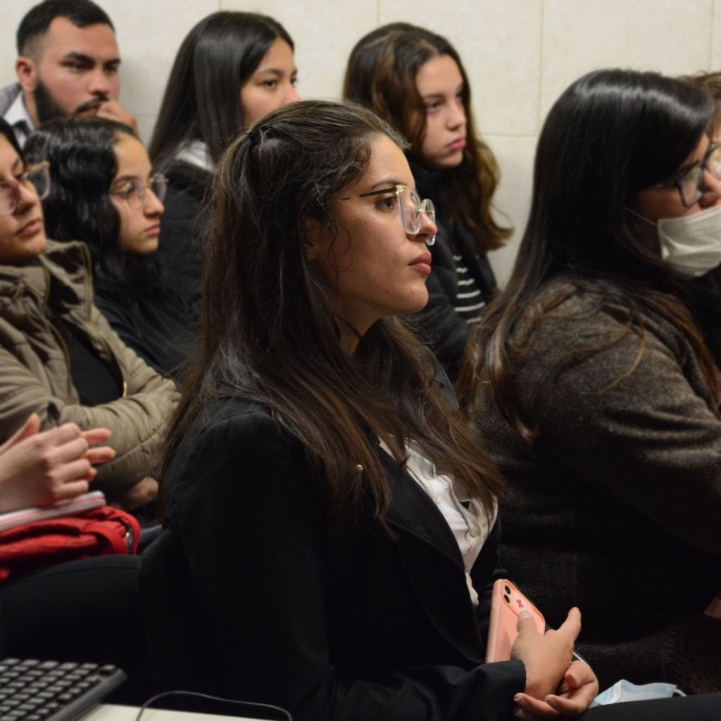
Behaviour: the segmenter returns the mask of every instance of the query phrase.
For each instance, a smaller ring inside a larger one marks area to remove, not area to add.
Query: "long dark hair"
[[[687,308],[678,298],[684,291],[662,263],[660,253],[639,229],[638,220],[628,211],[638,191],[669,180],[695,148],[713,120],[714,104],[703,92],[683,82],[657,74],[618,70],[598,70],[578,79],[560,96],[548,115],[537,145],[531,212],[511,278],[504,292],[491,304],[471,343],[459,384],[465,402],[471,402],[481,382],[489,382],[501,411],[528,438],[535,432],[520,416],[519,404],[513,389],[513,373],[523,352],[523,343],[512,341],[522,319],[529,334],[544,315],[574,293],[593,293],[601,305],[608,303],[628,308],[630,328],[644,337],[643,310],[658,314],[682,332],[693,348],[711,390],[720,398],[721,387],[715,367]],[[540,289],[555,277],[564,279],[555,295],[540,302],[536,299]]]
[[[416,75],[424,64],[435,57],[449,56],[456,62],[463,80],[462,99],[467,122],[467,143],[460,166],[444,171],[443,200],[451,221],[461,218],[474,235],[479,252],[500,248],[513,230],[498,225],[493,216],[492,202],[501,174],[493,153],[476,129],[472,108],[470,84],[465,69],[457,52],[447,39],[428,30],[405,23],[393,23],[376,29],[359,40],[350,54],[344,80],[343,97],[370,108],[405,136],[410,143],[412,156],[423,165],[420,148],[424,138],[427,124],[425,107],[416,86]]]
[[[240,89],[256,70],[273,41],[281,38],[294,50],[293,41],[282,25],[270,17],[255,13],[223,11],[211,14],[195,25],[180,46],[171,71],[148,152],[155,168],[165,173],[175,161],[180,146],[193,141],[200,141],[206,144],[211,157],[216,164],[227,146],[246,125],[240,98]]]
[[[392,129],[367,109],[328,102],[299,102],[272,112],[231,145],[218,167],[212,228],[208,237],[201,348],[170,429],[164,469],[203,405],[222,397],[246,397],[266,404],[289,431],[300,439],[312,464],[326,480],[334,509],[341,515],[356,508],[367,487],[377,516],[382,518],[389,502],[389,493],[377,453],[377,438],[383,439],[400,462],[405,458],[404,442],[413,437],[438,465],[490,509],[493,497],[502,493],[503,481],[483,455],[474,434],[450,410],[434,380],[428,352],[395,317],[380,319],[361,339],[354,357],[341,351],[339,321],[313,263],[305,258],[312,241],[308,228],[310,219],[328,238],[336,237],[334,206],[341,192],[361,179],[369,163],[373,141],[382,133],[400,143]]]
[[[99,291],[145,293],[155,287],[160,276],[160,269],[154,254],[142,255],[126,252],[119,243],[121,224],[120,215],[111,200],[109,192],[118,169],[114,146],[123,135],[138,139],[130,127],[114,121],[98,118],[73,118],[55,119],[38,127],[28,138],[24,149],[29,163],[49,160],[52,180],[49,196],[43,201],[46,235],[57,241],[82,240],[88,245],[93,263],[94,282]]]

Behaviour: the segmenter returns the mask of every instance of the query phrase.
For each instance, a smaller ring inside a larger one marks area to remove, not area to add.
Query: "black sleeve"
[[[95,305],[126,346],[132,350],[159,374],[164,374],[165,370],[159,360],[148,349],[143,337],[138,331],[137,325],[132,315],[126,314],[119,303],[96,295],[95,300]]]

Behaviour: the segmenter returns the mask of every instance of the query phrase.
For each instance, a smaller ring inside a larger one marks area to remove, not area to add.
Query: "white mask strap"
[[[623,206],[625,210],[626,210],[630,213],[636,217],[653,226],[654,227],[658,227],[657,223],[652,221],[645,217],[641,215],[629,207],[627,206]]]

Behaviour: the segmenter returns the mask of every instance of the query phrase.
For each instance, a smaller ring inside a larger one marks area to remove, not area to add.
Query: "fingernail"
[[[513,698],[514,702],[518,702],[521,698],[520,694],[516,694]]]
[[[519,617],[523,619],[531,617],[529,612],[524,610],[520,612]]]

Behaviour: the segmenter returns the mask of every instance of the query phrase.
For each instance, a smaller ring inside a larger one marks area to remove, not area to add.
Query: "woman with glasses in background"
[[[473,340],[460,385],[483,433],[487,448],[510,485],[505,509],[503,562],[553,626],[571,604],[585,612],[579,647],[606,685],[620,676],[636,683],[667,680],[690,692],[721,691],[721,523],[721,377],[691,311],[686,283],[689,275],[718,264],[721,252],[721,152],[712,134],[715,105],[705,93],[682,82],[651,73],[603,69],[573,82],[551,109],[538,142],[531,213],[509,285],[490,308]]]
[[[428,343],[452,379],[457,379],[468,336],[486,304],[497,292],[496,281],[486,253],[502,246],[512,230],[498,224],[493,215],[493,200],[499,178],[499,169],[494,155],[475,127],[468,78],[458,53],[448,40],[426,29],[405,23],[393,23],[376,29],[360,39],[350,54],[346,70],[343,97],[370,108],[400,132],[410,143],[407,154],[419,193],[433,201],[437,210],[438,240],[432,249],[433,267],[428,281],[429,303],[414,319],[422,339]]]
[[[41,201],[52,192],[47,160],[28,168],[10,126],[0,120],[0,442],[7,439],[24,424],[31,414],[36,413],[46,427],[50,424],[49,409],[54,403],[60,423],[75,422],[83,431],[95,427],[107,428],[113,433],[109,444],[115,451],[115,459],[101,466],[93,486],[127,510],[146,504],[156,496],[155,463],[168,416],[176,402],[174,383],[163,379],[120,340],[93,303],[91,260],[86,246],[79,242],[58,243],[46,239]]]
[[[189,330],[190,324],[182,306],[168,289],[157,256],[166,180],[162,174],[153,174],[146,150],[129,127],[109,120],[70,118],[43,124],[28,140],[25,153],[30,162],[49,161],[53,171],[52,187],[43,202],[46,233],[56,241],[81,240],[87,244],[92,258],[95,303],[124,342],[161,374],[173,373],[192,349],[195,337]]]

